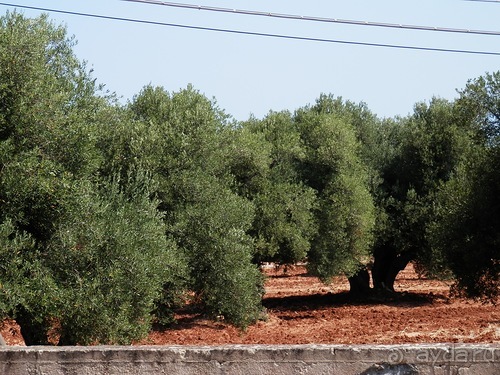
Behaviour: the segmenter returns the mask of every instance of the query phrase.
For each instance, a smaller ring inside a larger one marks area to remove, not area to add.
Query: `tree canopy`
[[[125,105],[98,85],[85,64],[77,59],[73,51],[75,40],[46,16],[30,19],[13,12],[0,18],[0,317],[17,319],[27,344],[127,344],[146,335],[153,322],[168,326],[174,319],[175,309],[187,303],[213,319],[222,319],[243,329],[263,316],[262,300],[264,281],[258,266],[268,262],[283,266],[305,261],[310,273],[327,283],[340,274],[349,278],[353,292],[394,293],[394,279],[410,261],[428,275],[454,279],[456,293],[493,302],[498,301],[500,281],[500,171],[500,71],[469,81],[454,102],[438,98],[416,104],[413,113],[403,118],[380,119],[363,103],[358,104],[322,93],[315,103],[291,111],[271,112],[263,118],[237,122],[192,86],[171,93],[161,86],[147,85]]]
[[[0,301],[1,315],[17,319],[27,344],[46,344],[48,331],[56,325],[60,344],[93,343],[127,343],[148,333],[155,301],[159,299],[164,285],[173,282],[183,271],[182,259],[177,254],[174,242],[167,238],[162,215],[157,209],[159,202],[151,197],[153,182],[146,171],[128,170],[127,179],[121,179],[117,169],[104,176],[101,172],[105,157],[97,145],[105,132],[114,132],[113,122],[106,122],[115,105],[111,97],[103,95],[88,71],[72,53],[73,39],[66,37],[66,30],[49,22],[46,16],[31,20],[13,12],[0,19],[0,218],[1,232]]]

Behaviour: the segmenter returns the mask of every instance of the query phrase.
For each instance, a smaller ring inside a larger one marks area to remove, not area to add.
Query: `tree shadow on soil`
[[[183,316],[176,319],[175,322],[166,325],[155,323],[153,323],[152,328],[152,332],[179,331],[200,327],[208,327],[206,322],[210,319],[206,315],[199,312],[192,312],[187,314],[183,314]],[[227,324],[220,322],[215,321],[211,321],[210,325],[210,329],[223,330],[227,328]]]
[[[264,297],[262,304],[267,310],[271,310],[277,313],[285,313],[291,311],[304,313],[299,318],[307,318],[307,312],[325,308],[332,308],[344,306],[373,306],[380,305],[409,308],[432,305],[437,300],[447,300],[446,296],[438,294],[428,293],[401,292],[382,294],[373,294],[366,296],[354,296],[348,292],[340,292],[336,293],[273,297]],[[180,330],[198,327],[207,327],[208,324],[211,329],[218,329],[223,330],[227,328],[227,324],[223,321],[212,320],[201,311],[198,305],[185,306],[185,307],[178,311],[178,316],[175,322],[167,326],[159,325],[153,325],[153,331],[162,332],[168,330]],[[282,319],[292,319],[293,317],[283,316]]]
[[[305,311],[315,309],[331,307],[352,305],[353,306],[367,306],[382,305],[400,307],[416,307],[430,305],[439,299],[446,299],[446,296],[429,293],[421,293],[407,292],[397,293],[372,294],[364,296],[354,296],[348,292],[290,296],[264,298],[263,303],[264,307],[277,311]]]

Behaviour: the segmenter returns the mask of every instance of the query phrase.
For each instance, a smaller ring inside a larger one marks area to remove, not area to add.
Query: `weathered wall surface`
[[[180,346],[155,346],[125,347],[115,346],[77,347],[0,347],[0,375],[66,375],[70,374],[87,375],[173,374],[186,375],[196,374],[287,375],[294,374],[387,375],[500,375],[500,344],[430,344],[428,345],[290,345],[283,346],[269,345],[235,345],[208,347]]]

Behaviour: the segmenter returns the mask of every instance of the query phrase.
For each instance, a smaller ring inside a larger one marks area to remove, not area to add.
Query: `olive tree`
[[[254,204],[256,213],[250,233],[255,241],[254,263],[270,262],[287,265],[306,260],[311,240],[315,233],[315,223],[313,210],[316,200],[315,191],[302,182],[298,166],[305,157],[305,152],[302,146],[300,135],[289,112],[276,113],[271,112],[263,120],[251,119],[244,123],[238,131],[234,151],[229,156],[232,172],[236,179],[239,192]]]
[[[308,257],[308,267],[311,272],[327,283],[333,276],[344,274],[349,277],[356,275],[369,261],[373,236],[372,232],[374,224],[374,208],[369,189],[367,169],[361,158],[360,144],[353,127],[346,117],[335,113],[322,113],[307,107],[296,112],[295,119],[305,150],[305,157],[300,167],[301,177],[306,185],[315,190],[318,201],[314,213],[318,228],[311,245]],[[354,293],[367,286],[352,282],[351,287]]]
[[[437,192],[442,183],[448,181],[463,158],[470,142],[467,134],[456,121],[452,103],[436,98],[427,103],[420,103],[415,106],[414,113],[407,118],[397,120],[385,129],[388,141],[385,147],[392,150],[382,162],[380,166],[380,174],[382,181],[375,195],[379,213],[374,250],[374,263],[372,272],[374,287],[380,290],[394,291],[394,281],[399,272],[411,261],[417,262],[422,270],[437,269],[427,235],[428,226],[433,221],[435,214]]]
[[[80,183],[74,195],[76,199],[59,225],[46,250],[51,256],[43,260],[56,282],[61,294],[56,306],[60,329],[59,345],[102,343],[125,344],[148,335],[156,302],[164,297],[164,286],[169,285],[171,295],[181,290],[181,278],[185,273],[185,262],[178,254],[174,241],[166,237],[162,216],[157,209],[158,202],[150,199],[149,183],[146,177],[139,174],[131,177],[124,190],[116,181],[110,181],[97,188],[87,183]]]
[[[449,271],[455,280],[455,291],[470,297],[493,301],[498,301],[500,286],[500,257],[499,253],[500,237],[500,204],[499,200],[500,188],[500,176],[498,169],[500,158],[500,71],[469,81],[456,103],[457,119],[465,129],[469,130],[474,143],[452,177],[438,192],[438,206],[436,218],[430,227],[430,237],[436,260],[442,269]]]
[[[105,159],[97,144],[103,137],[99,131],[113,131],[113,122],[128,121],[119,116],[110,97],[103,95],[83,63],[76,58],[72,50],[75,40],[67,37],[65,28],[53,25],[45,15],[35,19],[28,19],[16,13],[10,13],[0,19],[0,233],[2,265],[0,269],[0,316],[15,318],[19,324],[26,344],[46,344],[49,340],[48,333],[53,332],[61,344],[94,343],[127,343],[144,335],[150,325],[154,302],[160,298],[165,284],[177,283],[175,275],[182,274],[183,261],[175,250],[175,244],[167,238],[162,216],[157,209],[158,201],[151,199],[153,182],[141,169],[129,170],[126,175],[130,180],[124,183],[118,172],[103,176],[101,165]]]
[[[248,232],[254,216],[254,207],[249,201],[233,192],[233,179],[225,158],[227,147],[230,143],[227,116],[213,103],[191,87],[171,94],[160,87],[146,86],[134,99],[129,106],[133,119],[146,127],[150,143],[138,157],[143,165],[147,166],[158,185],[155,193],[160,201],[159,207],[164,214],[167,234],[172,237],[187,260],[190,276],[188,286],[196,294],[196,299],[209,315],[222,317],[240,327],[245,327],[259,317],[261,308],[262,278],[257,267],[252,264],[253,242]]]

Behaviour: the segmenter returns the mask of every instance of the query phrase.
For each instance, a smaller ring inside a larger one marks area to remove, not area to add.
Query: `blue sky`
[[[433,96],[454,99],[457,89],[463,88],[468,80],[500,69],[500,56],[492,56],[408,50],[269,38],[108,20],[48,12],[55,22],[66,24],[70,35],[75,35],[78,43],[74,51],[94,69],[94,77],[127,102],[147,84],[161,85],[169,91],[177,91],[189,84],[210,98],[214,97],[221,108],[238,120],[247,120],[251,113],[260,119],[270,111],[291,110],[313,103],[321,93],[329,93],[357,102],[364,101],[372,111],[381,117],[404,116],[411,113],[415,103],[430,100]],[[371,43],[393,44],[423,47],[500,52],[500,36],[489,36],[394,29],[281,19],[184,9],[115,0],[43,0],[13,0],[7,3],[159,22],[267,33]],[[215,0],[176,0],[187,4],[330,18],[479,30],[500,31],[500,3],[457,0],[266,0],[241,1]],[[39,11],[18,9],[27,16],[37,16]],[[15,8],[0,4],[1,14]]]

